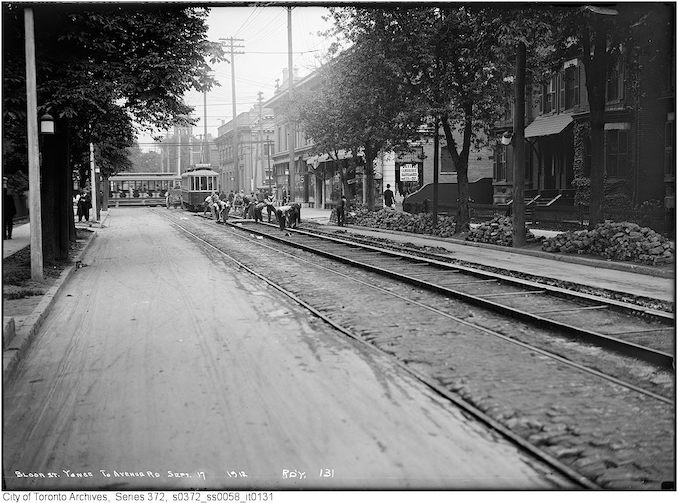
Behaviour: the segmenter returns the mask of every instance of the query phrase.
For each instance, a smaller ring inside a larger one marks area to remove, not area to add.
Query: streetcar
[[[181,187],[182,207],[191,211],[199,211],[203,209],[205,198],[215,192],[219,193],[220,189],[219,182],[219,173],[208,168],[199,165],[196,167],[188,170],[181,175]]]
[[[179,187],[181,178],[175,174],[165,173],[120,173],[109,178],[109,201],[116,206],[126,205],[149,206],[166,205],[166,193],[172,188]]]

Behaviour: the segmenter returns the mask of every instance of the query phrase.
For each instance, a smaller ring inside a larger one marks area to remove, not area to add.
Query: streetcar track
[[[434,307],[409,298],[387,289],[378,286],[329,268],[322,265],[257,241],[256,244],[282,254],[337,275],[398,298],[404,301],[423,308],[468,327],[475,329],[537,353],[583,372],[593,375],[628,389],[668,404],[673,405],[673,400],[599,371],[573,361],[567,358],[524,342],[474,323],[459,318]],[[254,242],[246,236],[240,235],[241,238]]]
[[[384,254],[394,255],[403,260],[426,260],[383,249],[371,249],[337,255],[336,251],[329,251],[328,242],[337,242],[344,246],[374,248],[369,245],[362,245],[335,238],[309,234],[304,231],[295,231],[299,235],[322,240],[320,246],[291,241],[268,232],[266,226],[253,229],[239,222],[232,227],[267,237],[307,251],[404,281],[419,287],[428,289],[540,326],[544,326],[565,332],[583,341],[673,370],[674,356],[661,350],[661,345],[672,346],[670,334],[664,337],[665,327],[653,327],[659,341],[660,348],[637,344],[632,341],[617,338],[637,331],[636,327],[630,327],[622,332],[601,333],[571,323],[582,323],[581,312],[585,312],[587,307],[608,308],[612,318],[620,307],[616,302],[576,295],[574,300],[562,298],[563,293],[557,288],[555,292],[548,286],[501,276],[491,273],[484,273],[466,268],[450,269],[451,264],[425,261],[426,266],[442,267],[446,269],[429,272],[436,278],[435,284],[417,270],[416,276],[383,268],[392,258],[380,259],[377,265],[362,260]],[[512,300],[523,295],[534,295],[523,289],[536,287],[548,294],[548,303],[554,294],[559,301],[571,303],[566,307],[543,314],[538,308],[527,311],[511,305]],[[445,276],[462,272],[491,279],[465,279],[461,281],[451,281]],[[496,285],[504,286],[517,293],[514,295],[497,295]],[[650,323],[654,321],[654,313],[650,313],[653,319],[646,321],[642,318],[633,317],[634,323]],[[493,285],[493,290],[485,292],[481,289],[484,284]],[[598,303],[593,306],[584,306],[577,304],[585,301]],[[610,323],[623,323],[629,320],[611,318]],[[472,288],[464,291],[456,289],[461,286]],[[660,317],[661,322],[666,323],[670,318]],[[474,291],[473,287],[479,287],[481,291]],[[496,298],[505,302],[488,300]],[[595,322],[603,324],[600,319]]]
[[[344,327],[281,285],[271,280],[221,249],[170,218],[174,226],[198,241],[226,257],[240,268],[246,271],[282,293],[343,334],[362,345],[389,357],[393,363],[435,392],[448,400],[541,461],[584,488],[597,490],[599,486],[585,476],[560,461],[551,455],[510,430],[502,424],[467,401],[446,389],[434,380],[412,368],[389,353],[367,341],[349,329]],[[357,280],[362,283],[410,302],[412,301],[385,289]],[[356,279],[312,262],[305,261],[313,265],[355,281]],[[242,235],[238,236],[244,239],[254,242],[256,241]],[[281,252],[298,260],[300,258],[285,252]],[[258,245],[273,249],[257,241]],[[436,309],[421,304],[428,309]]]

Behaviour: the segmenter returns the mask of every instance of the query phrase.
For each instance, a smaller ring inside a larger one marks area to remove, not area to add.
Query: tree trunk
[[[457,217],[455,229],[455,233],[469,232],[470,226],[470,215],[469,198],[468,175],[468,160],[470,149],[470,142],[472,131],[472,106],[467,105],[465,110],[466,122],[464,130],[463,144],[461,153],[457,152],[456,144],[447,115],[443,115],[441,119],[447,143],[447,147],[452,157],[457,173],[458,198],[457,205]]]
[[[47,263],[68,258],[70,235],[69,237],[68,205],[72,206],[67,187],[67,177],[69,178],[68,162],[67,137],[63,131],[64,125],[57,124],[57,133],[50,135],[43,135],[42,140],[41,192],[43,260]]]
[[[470,228],[469,186],[468,185],[468,157],[464,158],[460,158],[460,163],[457,167],[457,174],[458,192],[459,198],[458,203],[457,220],[455,229],[455,233],[468,232]]]

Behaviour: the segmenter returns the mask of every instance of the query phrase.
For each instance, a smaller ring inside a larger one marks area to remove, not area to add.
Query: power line
[[[249,15],[235,33],[236,37],[240,32],[245,26],[253,15],[257,12],[258,6],[254,6],[253,10],[251,11]],[[260,10],[259,13],[261,12]]]
[[[276,52],[272,51],[248,51],[244,54],[288,54],[288,52],[284,51],[280,51]],[[308,50],[306,51],[294,51],[293,54],[303,54],[315,52],[321,52],[318,50]]]

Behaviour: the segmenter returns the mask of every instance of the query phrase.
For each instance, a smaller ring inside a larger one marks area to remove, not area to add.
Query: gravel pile
[[[590,230],[570,231],[545,240],[542,244],[543,251],[584,254],[599,256],[609,259],[621,261],[629,261],[652,265],[657,265],[673,262],[675,254],[675,244],[671,242],[662,235],[647,227],[641,227],[637,224],[628,222],[615,222],[607,221]]]
[[[377,228],[422,234],[434,235],[444,237],[449,237],[453,235],[455,230],[455,221],[453,217],[438,216],[438,225],[434,228],[432,215],[422,213],[413,215],[408,213],[386,209],[382,209],[375,211],[370,211],[365,208],[359,208],[346,213],[346,223],[371,228]],[[336,210],[333,210],[329,221],[336,223]]]
[[[466,238],[467,241],[486,243],[502,246],[512,246],[513,242],[513,222],[512,217],[494,217],[491,221],[483,223],[469,232]],[[535,242],[537,239],[530,230],[526,228],[526,243]]]

